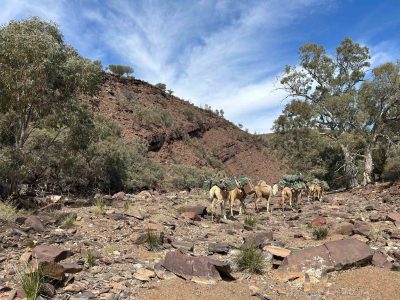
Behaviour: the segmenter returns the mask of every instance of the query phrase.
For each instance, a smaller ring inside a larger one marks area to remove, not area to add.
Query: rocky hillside
[[[278,181],[282,174],[284,167],[281,162],[274,158],[263,140],[244,131],[222,117],[209,110],[199,108],[190,103],[165,92],[146,82],[131,78],[122,78],[111,75],[107,75],[99,96],[94,99],[97,104],[96,113],[118,124],[123,129],[123,136],[127,143],[131,143],[138,139],[145,139],[149,145],[149,156],[165,165],[167,169],[176,164],[180,164],[215,169],[224,169],[228,174],[249,176],[256,180],[261,179],[271,183]]]

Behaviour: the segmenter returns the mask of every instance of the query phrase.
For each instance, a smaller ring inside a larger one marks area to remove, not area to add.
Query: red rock
[[[202,279],[210,281],[217,281],[223,278],[227,278],[234,279],[230,273],[231,270],[229,264],[203,256],[196,257],[188,256],[184,254],[179,251],[173,251],[167,253],[162,264],[164,268],[187,280],[198,279]]]
[[[369,224],[361,222],[357,222],[354,224],[353,233],[356,234],[357,234],[368,237],[370,233],[370,228]]]
[[[374,254],[372,260],[372,264],[377,267],[383,268],[390,269],[392,268],[392,264],[389,260],[388,262],[387,256],[382,253],[378,252]]]
[[[332,234],[351,235],[353,231],[354,227],[354,225],[348,222],[343,222],[341,223],[336,224],[330,229],[331,234]]]
[[[74,254],[69,250],[63,249],[56,246],[40,245],[35,247],[32,251],[32,255],[40,261],[43,261],[58,262],[67,258],[68,257],[72,256]]]
[[[60,281],[64,280],[65,276],[65,270],[63,266],[53,261],[39,261],[39,266],[38,266],[42,272],[43,275],[49,278],[54,279]]]
[[[289,256],[291,252],[292,251],[284,248],[283,248],[275,246],[267,246],[263,248],[263,250],[268,252],[275,256],[281,257],[283,258]]]
[[[146,230],[151,231],[162,231],[164,230],[164,226],[163,226],[159,224],[152,223],[148,223],[147,225],[146,223]]]
[[[60,263],[60,265],[62,265],[64,269],[65,273],[69,274],[73,274],[81,272],[83,269],[84,268],[80,265],[71,263]]]
[[[45,231],[45,227],[43,225],[41,221],[38,217],[34,216],[30,216],[25,220],[24,224],[29,227],[33,229],[37,232],[41,232]]]
[[[392,212],[387,215],[387,219],[396,223],[400,223],[400,213],[398,212]]]
[[[207,214],[207,210],[205,206],[197,205],[195,206],[190,206],[186,207],[185,212],[193,212],[200,216],[203,216]]]
[[[171,244],[174,248],[183,250],[188,251],[193,251],[194,245],[194,243],[192,242],[183,241],[173,240]]]
[[[274,240],[273,239],[273,232],[271,231],[260,231],[262,232],[253,233],[248,235],[244,237],[244,242],[243,247],[246,247],[252,244],[256,247],[257,247],[261,248],[266,242]]]
[[[350,238],[326,243],[325,245],[328,250],[334,266],[336,270],[347,269],[354,266],[364,266],[370,264],[372,259],[373,254],[373,250],[366,244],[356,239],[352,239]]]
[[[315,227],[320,227],[324,225],[326,225],[326,223],[327,223],[325,218],[323,217],[319,217],[315,218],[315,219],[311,221],[311,225]]]
[[[195,212],[186,211],[181,214],[182,217],[195,221],[201,221],[201,217]]]
[[[112,199],[119,200],[117,201],[122,201],[126,200],[126,194],[123,192],[119,192],[117,193],[112,196]]]

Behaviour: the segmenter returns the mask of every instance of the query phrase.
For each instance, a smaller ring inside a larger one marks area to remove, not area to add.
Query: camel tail
[[[212,202],[215,196],[215,192],[214,189],[210,189],[209,194],[209,201]]]
[[[278,192],[279,188],[278,184],[274,184],[273,187],[272,192],[273,190],[273,195],[275,196]]]

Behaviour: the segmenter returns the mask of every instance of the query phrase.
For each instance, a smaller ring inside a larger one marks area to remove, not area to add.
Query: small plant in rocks
[[[313,236],[314,236],[316,240],[322,240],[326,239],[326,238],[328,234],[328,229],[325,227],[321,227],[319,228],[315,228],[313,232]]]
[[[255,246],[252,242],[251,244],[245,246],[241,248],[239,252],[234,259],[234,261],[239,271],[243,271],[247,270],[251,273],[261,273],[264,267],[265,267],[265,263],[262,251]]]
[[[151,251],[155,251],[161,248],[162,244],[162,240],[159,234],[153,231],[148,230],[146,238],[146,243],[149,250]]]
[[[31,265],[25,265],[21,270],[16,272],[19,284],[24,292],[27,299],[29,300],[33,300],[37,299],[40,293],[41,288],[44,283],[44,277],[40,269],[35,268]]]
[[[253,216],[246,216],[246,218],[244,220],[244,224],[248,226],[253,227],[256,225],[257,221],[257,219]]]
[[[93,267],[95,265],[96,257],[94,253],[91,249],[88,249],[86,253],[85,262],[86,266],[89,267]]]

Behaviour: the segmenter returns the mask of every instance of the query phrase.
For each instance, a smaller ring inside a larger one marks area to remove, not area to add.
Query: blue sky
[[[344,37],[348,37],[371,48],[372,65],[400,59],[400,0],[323,1],[319,0],[212,1],[176,0],[141,0],[0,0],[0,24],[6,24],[9,20],[37,16],[56,22],[60,27],[67,42],[75,47],[85,57],[102,60],[103,64],[125,64],[135,67],[135,77],[154,83],[163,82],[178,96],[199,105],[209,104],[214,108],[223,109],[227,118],[235,123],[241,123],[252,132],[269,132],[274,120],[279,114],[285,104],[283,91],[279,89],[279,77],[285,65],[297,63],[298,48],[305,43],[312,42],[324,45],[331,53]]]

